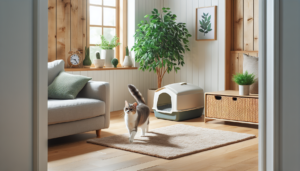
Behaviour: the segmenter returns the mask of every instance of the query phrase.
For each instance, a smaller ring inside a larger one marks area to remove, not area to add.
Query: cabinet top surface
[[[243,97],[254,98],[258,98],[258,94],[243,95],[239,95],[239,91],[231,90],[227,90],[223,91],[211,92],[204,93],[207,94],[211,95],[230,96]]]

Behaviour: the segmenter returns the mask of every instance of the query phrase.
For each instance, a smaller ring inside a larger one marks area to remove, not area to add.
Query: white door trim
[[[260,29],[259,38],[259,92],[259,118],[260,122],[259,127],[259,171],[268,171],[279,170],[280,163],[279,156],[279,144],[280,126],[279,122],[280,116],[279,117],[280,105],[280,91],[279,82],[280,78],[279,51],[279,0],[267,0],[269,1],[261,0],[259,6],[259,17],[259,31]]]
[[[47,171],[48,153],[48,126],[47,122],[48,118],[47,101],[48,94],[47,93],[48,71],[47,73],[48,50],[48,0],[33,0],[33,64],[33,167],[34,171]]]

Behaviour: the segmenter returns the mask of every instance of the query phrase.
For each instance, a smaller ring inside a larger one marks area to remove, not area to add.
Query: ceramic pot
[[[93,63],[96,69],[97,68],[103,68],[105,61],[104,59],[94,59]]]
[[[122,66],[125,67],[132,67],[133,66],[132,61],[130,56],[125,56]]]
[[[113,64],[112,66],[111,62],[114,57],[114,50],[101,50],[101,59],[105,59],[105,61],[104,66],[107,67],[113,67]]]
[[[250,93],[250,85],[239,85],[239,95],[249,95]]]
[[[147,105],[152,113],[153,111],[152,107],[153,108],[154,97],[155,91],[158,89],[148,89],[147,96]]]

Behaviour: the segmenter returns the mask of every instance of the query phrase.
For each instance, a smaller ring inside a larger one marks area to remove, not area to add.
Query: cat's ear
[[[125,99],[125,107],[129,107],[129,105],[127,101]]]
[[[136,108],[138,104],[135,102],[134,101],[133,106]]]

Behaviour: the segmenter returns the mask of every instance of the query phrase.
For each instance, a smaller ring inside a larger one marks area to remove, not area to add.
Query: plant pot
[[[125,56],[125,58],[122,65],[124,67],[132,67],[132,61],[130,56]]]
[[[153,111],[152,107],[153,108],[154,97],[155,91],[158,89],[153,89],[155,88],[152,89],[148,89],[147,96],[147,105],[149,108],[152,113]]]
[[[104,59],[94,59],[93,63],[96,69],[97,68],[103,68],[105,61]]]
[[[249,95],[250,93],[250,85],[239,85],[239,95]]]
[[[114,50],[101,50],[101,59],[105,59],[105,61],[104,66],[107,67],[113,67],[113,64],[112,66],[111,62],[114,57]]]

